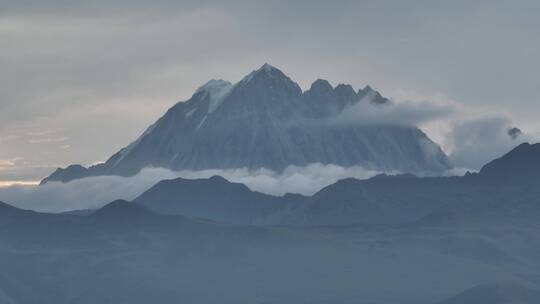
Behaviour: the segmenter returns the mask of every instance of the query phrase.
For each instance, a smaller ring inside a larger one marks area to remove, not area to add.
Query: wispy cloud
[[[0,188],[18,187],[23,186],[35,186],[39,185],[40,182],[38,181],[0,181]]]
[[[3,167],[10,167],[15,165],[14,161],[12,160],[1,160],[0,158],[0,168]]]
[[[538,139],[528,132],[511,134],[510,131],[516,126],[511,117],[502,113],[495,113],[478,115],[455,121],[453,123],[447,135],[447,143],[452,147],[449,153],[450,158],[456,166],[465,168],[478,169],[489,161],[499,157],[506,153],[519,144],[526,142],[536,142]]]
[[[446,102],[439,102],[435,100],[391,100],[389,104],[376,106],[370,104],[367,100],[363,100],[345,109],[336,117],[330,120],[335,123],[354,124],[383,124],[406,125],[418,126],[424,123],[446,118],[456,114],[459,108],[456,103]]]
[[[47,137],[45,138],[30,139],[28,142],[32,144],[51,143],[65,142],[66,141],[70,139],[67,137]]]

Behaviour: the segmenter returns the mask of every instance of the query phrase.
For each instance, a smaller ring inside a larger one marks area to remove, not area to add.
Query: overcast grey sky
[[[235,82],[267,61],[281,69],[305,89],[317,78],[324,78],[335,84],[346,82],[357,88],[370,84],[388,97],[453,102],[460,104],[462,113],[473,113],[494,124],[500,114],[520,127],[533,133],[538,130],[535,121],[540,109],[540,1],[293,1],[179,1],[165,0],[143,1],[111,0],[94,1],[0,0],[0,180],[36,180],[51,172],[55,167],[75,163],[89,164],[103,160],[132,140],[177,101],[188,99],[196,88],[211,78],[221,78]],[[452,147],[464,132],[449,138],[433,135],[437,141],[449,140]]]

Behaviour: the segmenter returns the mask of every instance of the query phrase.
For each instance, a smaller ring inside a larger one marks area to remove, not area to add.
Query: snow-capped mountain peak
[[[278,70],[275,67],[267,63],[266,63],[258,70],[260,70],[264,71],[268,73],[272,71],[273,70]]]
[[[243,78],[237,85],[241,85],[255,81],[272,79],[276,80],[285,81],[293,83],[296,85],[298,85],[294,82],[279,69],[267,63],[266,63],[258,69],[253,71]]]
[[[232,86],[232,84],[228,81],[227,81],[220,79],[212,79],[200,87],[195,91],[195,94],[203,92],[212,92],[217,90],[221,90],[223,88]]]
[[[372,104],[381,104],[389,101],[370,87],[355,92],[352,86],[341,84],[334,88],[328,81],[320,79],[314,82],[310,90],[303,92],[299,85],[278,69],[266,63],[235,84],[222,80],[212,80],[200,87],[190,99],[173,106],[139,138],[110,158],[107,162],[87,169],[82,167],[72,175],[68,169],[45,180],[50,181],[61,175],[61,182],[86,176],[105,175],[132,175],[147,167],[162,167],[174,170],[228,169],[239,168],[258,169],[265,168],[280,172],[290,166],[305,166],[312,163],[333,164],[343,166],[362,166],[368,169],[382,171],[395,171],[419,174],[439,174],[450,167],[446,154],[422,132],[413,126],[396,126],[353,124],[345,126],[327,123],[333,116],[347,110],[349,105],[360,102]]]

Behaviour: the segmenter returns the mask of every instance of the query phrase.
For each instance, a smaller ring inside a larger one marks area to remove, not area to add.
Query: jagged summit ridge
[[[290,82],[300,88],[297,83],[292,80],[279,69],[267,63],[266,63],[258,69],[251,72],[239,81],[236,85],[239,86],[255,81],[258,81],[266,79],[272,79]]]
[[[260,69],[260,70],[264,70],[265,72],[269,72],[277,68],[275,68],[275,67],[267,63],[265,63]]]
[[[300,86],[281,71],[267,63],[233,84],[224,80],[211,80],[196,90],[191,98],[172,107],[137,139],[102,164],[88,168],[76,166],[58,170],[43,181],[65,182],[86,176],[107,175],[132,175],[149,166],[180,170],[222,169],[241,168],[256,169],[265,168],[280,172],[290,165],[303,166],[311,163],[334,164],[342,166],[362,166],[368,169],[383,171],[395,171],[418,174],[439,174],[451,167],[443,151],[421,131],[413,126],[356,125],[338,126],[327,123],[329,119],[358,103],[366,103],[375,106],[390,102],[369,86],[356,92],[351,85],[341,84],[334,87],[326,80],[317,79],[309,89],[303,92]]]

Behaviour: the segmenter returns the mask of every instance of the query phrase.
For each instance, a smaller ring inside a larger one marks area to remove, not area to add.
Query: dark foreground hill
[[[540,227],[529,222],[513,223],[493,222],[475,226],[452,227],[441,225],[358,225],[292,228],[280,227],[271,228],[217,223],[180,216],[160,215],[136,204],[124,201],[116,201],[90,215],[44,214],[19,210],[1,204],[0,214],[0,303],[164,303],[362,303],[431,304],[447,299],[471,287],[496,282],[509,282],[521,286],[538,286],[540,282],[540,264],[537,254],[540,250]],[[505,298],[523,299],[520,293],[507,292]],[[467,294],[457,297],[468,299]],[[490,299],[489,292],[483,299]]]
[[[281,197],[266,196],[218,177],[200,180],[176,180],[160,182],[134,202],[115,201],[94,212],[78,212],[74,214],[46,214],[22,210],[0,202],[0,303],[196,303],[386,303],[390,304],[479,303],[536,303],[540,284],[540,230],[538,161],[540,145],[524,144],[484,167],[479,173],[447,178],[419,178],[412,176],[380,176],[364,181],[347,179],[328,187],[311,197],[292,195]]]

